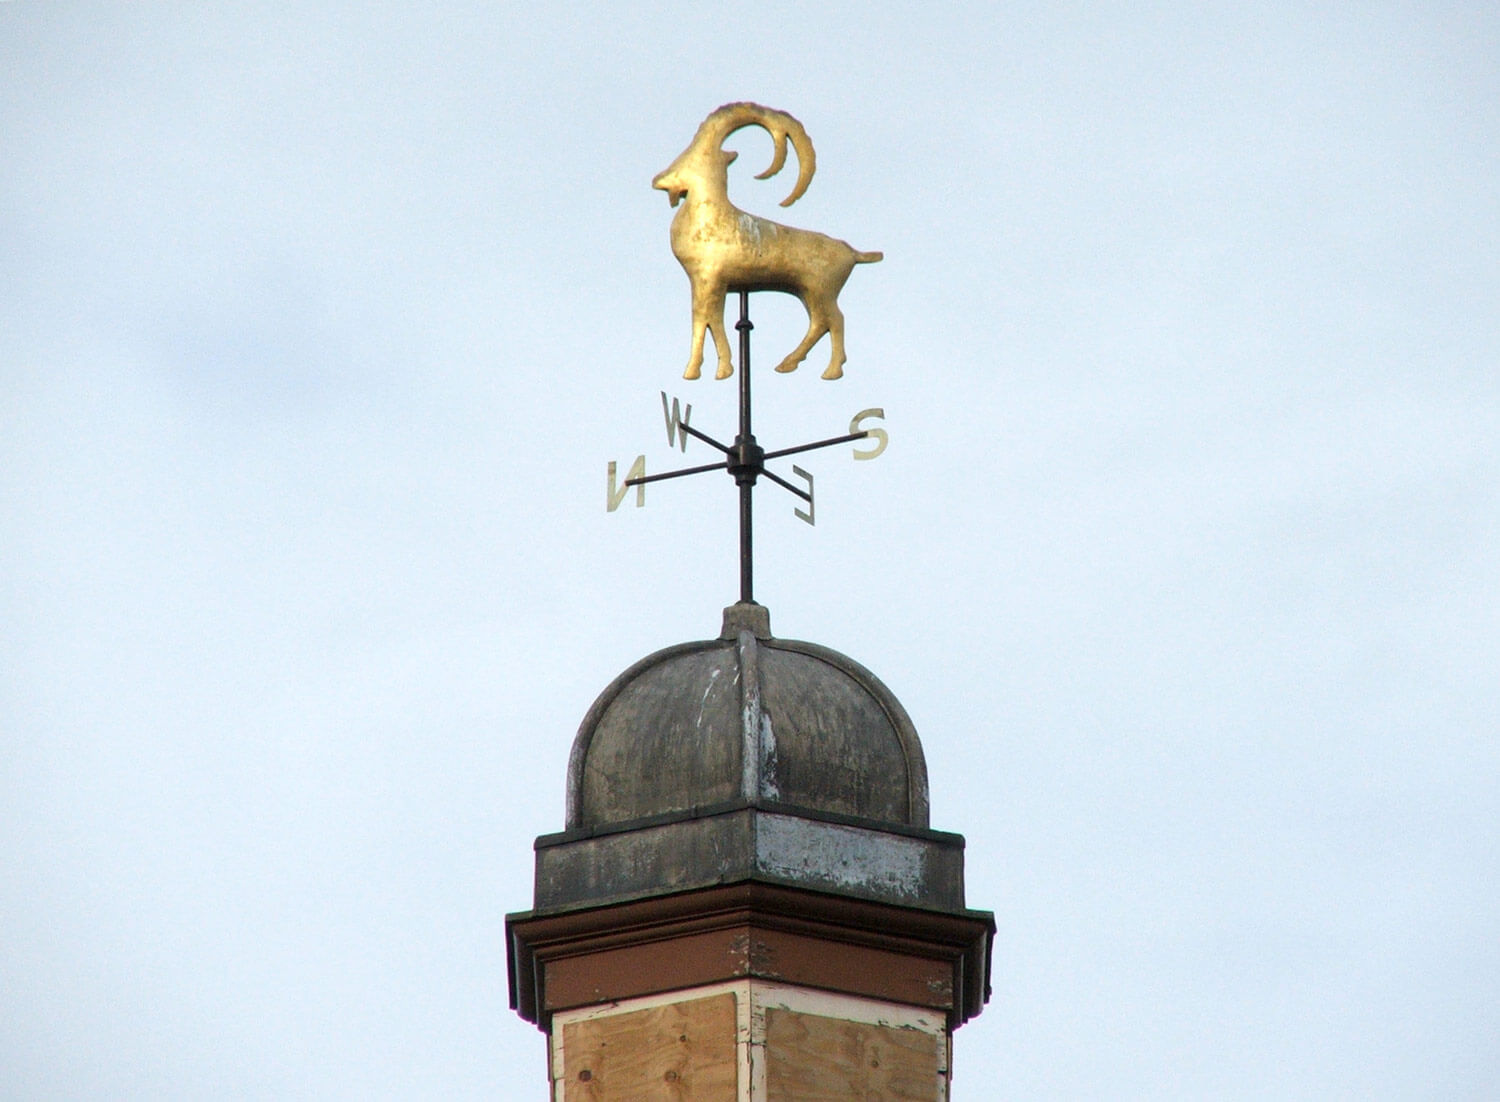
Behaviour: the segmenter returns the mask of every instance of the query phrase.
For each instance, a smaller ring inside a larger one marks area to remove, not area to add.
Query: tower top
[[[604,690],[584,719],[574,744],[568,773],[568,830],[614,828],[653,817],[684,814],[729,800],[755,801],[766,807],[844,816],[876,828],[928,826],[928,785],[924,757],[917,733],[900,702],[873,673],[841,653],[815,644],[770,637],[769,616],[763,606],[740,604],[727,608],[719,638],[667,647],[634,664]]]
[[[721,461],[648,475],[641,455],[620,488],[611,462],[606,503],[612,512],[633,487],[640,507],[648,483],[724,469],[739,488],[740,594],[716,637],[665,647],[630,666],[599,695],[580,725],[569,759],[565,829],[536,839],[534,910],[507,917],[512,1006],[551,1034],[549,1060],[556,1098],[654,1098],[664,1082],[675,1096],[717,1100],[802,1096],[827,1070],[861,1097],[887,1096],[892,1083],[931,1083],[925,1097],[946,1097],[950,1032],[982,1009],[988,995],[993,916],[964,905],[964,838],[929,829],[928,776],[920,740],[901,703],[873,673],[841,653],[816,644],[776,638],[752,591],[752,490],[762,475],[806,503],[796,516],[814,523],[813,475],[793,465],[805,491],[769,469],[766,461],[874,438],[852,458],[873,459],[885,449],[886,432],[862,427],[882,409],[857,412],[844,436],[765,450],[752,432],[749,295],[767,289],[795,294],[810,314],[808,334],[776,369],[791,372],[825,334],[833,347],[825,380],[843,374],[843,319],[835,298],[855,265],[881,259],[829,237],[759,219],[728,204],[726,136],[743,126],[762,126],[776,143],[770,176],[796,151],[800,173],[787,203],[799,197],[814,174],[812,146],[795,118],[753,104],[736,102],[711,113],[686,151],[653,181],[676,206],[671,243],[692,284],[694,336],[686,377],[698,378],[706,332],[714,334],[720,379],[739,371],[739,432],[726,444],[690,423],[692,407],[661,395],[669,446],[696,440],[720,452]],[[722,315],[729,291],[739,298],[739,362],[731,363]]]

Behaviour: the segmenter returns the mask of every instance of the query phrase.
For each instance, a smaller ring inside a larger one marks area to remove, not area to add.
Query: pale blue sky
[[[750,98],[799,115],[817,147],[819,172],[803,200],[779,212],[787,180],[754,183],[770,142],[747,133],[730,184],[739,205],[886,252],[848,282],[848,375],[829,384],[812,367],[757,383],[757,431],[767,446],[840,433],[858,409],[884,407],[892,444],[874,464],[817,455],[818,527],[807,529],[772,487],[759,493],[757,589],[778,634],[834,645],[877,672],[907,705],[929,756],[934,826],[967,835],[970,905],[996,911],[995,999],[957,1038],[954,1098],[1479,1098],[1500,1095],[1500,380],[1500,16],[1485,4],[662,5],[61,3],[0,2],[0,1052],[0,1093],[19,1098],[544,1098],[543,1038],[506,1008],[503,914],[529,906],[532,837],[562,827],[565,759],[578,721],[614,674],[656,647],[713,634],[736,590],[732,489],[718,477],[651,488],[647,508],[604,512],[605,462],[669,464],[658,391],[693,401],[695,425],[733,431],[733,385],[685,381],[688,284],[668,249],[669,205],[649,184],[718,103]],[[794,301],[757,296],[757,364],[773,364],[804,324]]]

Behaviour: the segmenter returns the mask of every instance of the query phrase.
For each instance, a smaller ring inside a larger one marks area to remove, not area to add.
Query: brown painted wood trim
[[[901,953],[762,929],[748,925],[577,955],[561,955],[542,961],[545,982],[542,1009],[550,1012],[705,985],[749,976],[911,1005],[947,1013],[953,1011],[953,960]]]
[[[953,1028],[979,1012],[989,995],[989,968],[994,922],[989,912],[931,912],[754,882],[744,883],[558,914],[516,914],[507,918],[512,1007],[545,1029],[553,1011],[752,976],[945,1011]]]

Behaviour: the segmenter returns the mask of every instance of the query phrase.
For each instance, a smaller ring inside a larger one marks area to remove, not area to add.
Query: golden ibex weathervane
[[[687,273],[691,285],[693,326],[691,352],[684,378],[699,378],[706,330],[712,333],[718,357],[716,377],[722,379],[734,373],[722,316],[727,292],[774,290],[796,295],[808,312],[809,328],[801,343],[775,368],[779,372],[794,371],[825,332],[831,334],[832,356],[822,378],[839,379],[844,362],[844,319],[836,300],[855,264],[882,260],[881,252],[859,252],[844,242],[819,233],[784,226],[739,210],[728,201],[727,168],[737,154],[721,149],[728,135],[746,126],[761,126],[776,143],[772,163],[757,179],[769,178],[785,165],[788,140],[796,151],[799,169],[796,185],[781,205],[787,207],[805,192],[815,171],[815,153],[802,124],[789,114],[746,102],[723,105],[704,120],[687,149],[653,180],[653,187],[666,191],[674,208],[685,198],[671,225],[671,249]]]

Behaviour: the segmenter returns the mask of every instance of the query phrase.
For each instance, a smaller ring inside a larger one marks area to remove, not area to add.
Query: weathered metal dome
[[[880,826],[926,828],[929,817],[927,773],[919,739],[902,705],[873,674],[841,653],[813,644],[772,638],[765,608],[741,603],[726,610],[720,638],[665,648],[636,663],[605,689],[586,716],[573,745],[568,778],[567,830],[585,832],[662,816],[679,816],[737,801],[850,818]]]

